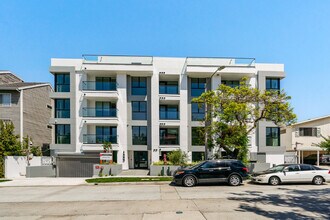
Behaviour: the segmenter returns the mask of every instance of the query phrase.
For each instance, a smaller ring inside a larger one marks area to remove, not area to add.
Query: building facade
[[[49,95],[52,90],[50,84],[45,83],[25,82],[14,74],[8,71],[0,71],[0,120],[13,122],[15,129],[15,133],[20,136],[20,140],[22,143],[23,137],[29,136],[32,140],[32,144],[35,146],[41,146],[48,147],[52,139],[52,126],[49,125],[49,117],[51,117],[52,109],[52,104]]]
[[[205,109],[191,100],[207,90],[214,90],[222,83],[232,86],[237,86],[241,77],[247,77],[252,86],[261,90],[270,89],[280,89],[280,81],[285,77],[284,64],[257,64],[254,59],[234,58],[175,58],[159,57],[86,55],[81,59],[51,59],[50,72],[54,75],[55,83],[55,90],[50,96],[54,101],[55,108],[50,123],[54,125],[53,141],[51,147],[52,153],[61,156],[72,156],[93,158],[97,161],[98,153],[103,150],[102,146],[103,142],[111,142],[114,152],[114,160],[123,165],[123,169],[147,169],[152,163],[163,159],[166,154],[174,150],[180,149],[188,154],[189,161],[197,161],[205,159],[203,137],[198,137],[197,129],[204,126],[201,121],[205,114]],[[280,144],[280,129],[272,123],[262,120],[250,137],[250,158],[255,161],[272,164],[283,163],[285,147]]]
[[[286,151],[289,158],[291,154],[295,158],[297,163],[304,163],[304,158],[305,158],[312,154],[317,155],[317,159],[316,164],[319,165],[320,163],[320,155],[328,153],[323,149],[317,146],[317,145],[324,140],[322,137],[330,137],[330,115],[327,116],[320,117],[307,120],[296,123],[288,127],[281,129],[281,138],[283,141],[282,145],[286,146]]]

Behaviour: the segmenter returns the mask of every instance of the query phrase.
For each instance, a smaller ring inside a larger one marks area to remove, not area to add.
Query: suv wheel
[[[193,176],[189,175],[189,176],[184,177],[183,181],[183,185],[187,187],[192,187],[196,185],[196,180]]]
[[[270,176],[269,183],[271,185],[275,185],[273,186],[280,184],[280,179],[278,177],[274,176],[272,176],[271,178]]]
[[[237,175],[235,174],[230,176],[228,181],[229,185],[233,186],[237,186],[240,185],[241,181],[241,178]]]
[[[313,178],[313,184],[318,185],[322,185],[323,183],[323,178],[321,176],[317,176]]]

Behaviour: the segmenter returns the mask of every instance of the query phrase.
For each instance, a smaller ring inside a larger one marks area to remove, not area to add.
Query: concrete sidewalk
[[[16,179],[12,179],[12,181],[0,182],[0,187],[7,186],[71,186],[80,185],[84,185],[88,184],[85,181],[86,178],[18,178]]]

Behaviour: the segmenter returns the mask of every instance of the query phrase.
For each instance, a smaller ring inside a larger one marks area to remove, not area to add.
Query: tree
[[[330,136],[327,137],[327,138],[323,136],[322,137],[324,140],[320,142],[317,146],[321,147],[322,148],[329,153],[330,151]]]
[[[0,177],[4,176],[3,164],[4,166],[4,158],[5,156],[18,155],[22,155],[22,153],[20,143],[18,140],[19,136],[14,134],[14,126],[12,122],[5,122],[1,120],[0,121]]]
[[[208,91],[204,93],[199,97],[192,100],[193,101],[207,106],[207,110],[205,118],[206,127],[205,131],[208,138],[213,144],[206,144],[211,148],[218,146],[218,150],[224,149],[231,156],[247,162],[248,154],[248,136],[257,126],[259,121],[264,120],[271,121],[280,126],[293,123],[297,119],[289,103],[291,97],[286,95],[285,91],[261,91],[257,88],[253,88],[247,83],[247,78],[243,78],[240,82],[239,86],[233,88],[222,84],[214,91]]]
[[[187,154],[179,149],[180,150],[176,150],[169,153],[168,156],[169,161],[173,163],[175,165],[179,165],[184,166],[182,165],[186,164],[187,160]]]
[[[104,152],[108,153],[112,150],[112,146],[111,142],[105,141],[102,146],[103,146]]]

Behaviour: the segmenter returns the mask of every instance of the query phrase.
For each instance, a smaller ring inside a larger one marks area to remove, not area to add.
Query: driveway
[[[2,187],[0,183],[0,218],[9,219],[53,219],[57,218],[70,219],[186,219],[194,220],[209,219],[314,219],[330,219],[330,183],[321,186],[307,185],[281,185],[276,187],[265,185],[256,185],[247,183],[238,187],[232,187],[225,185],[199,186],[192,188],[178,187],[164,184],[149,184],[145,185],[137,184],[89,185],[54,186]]]

